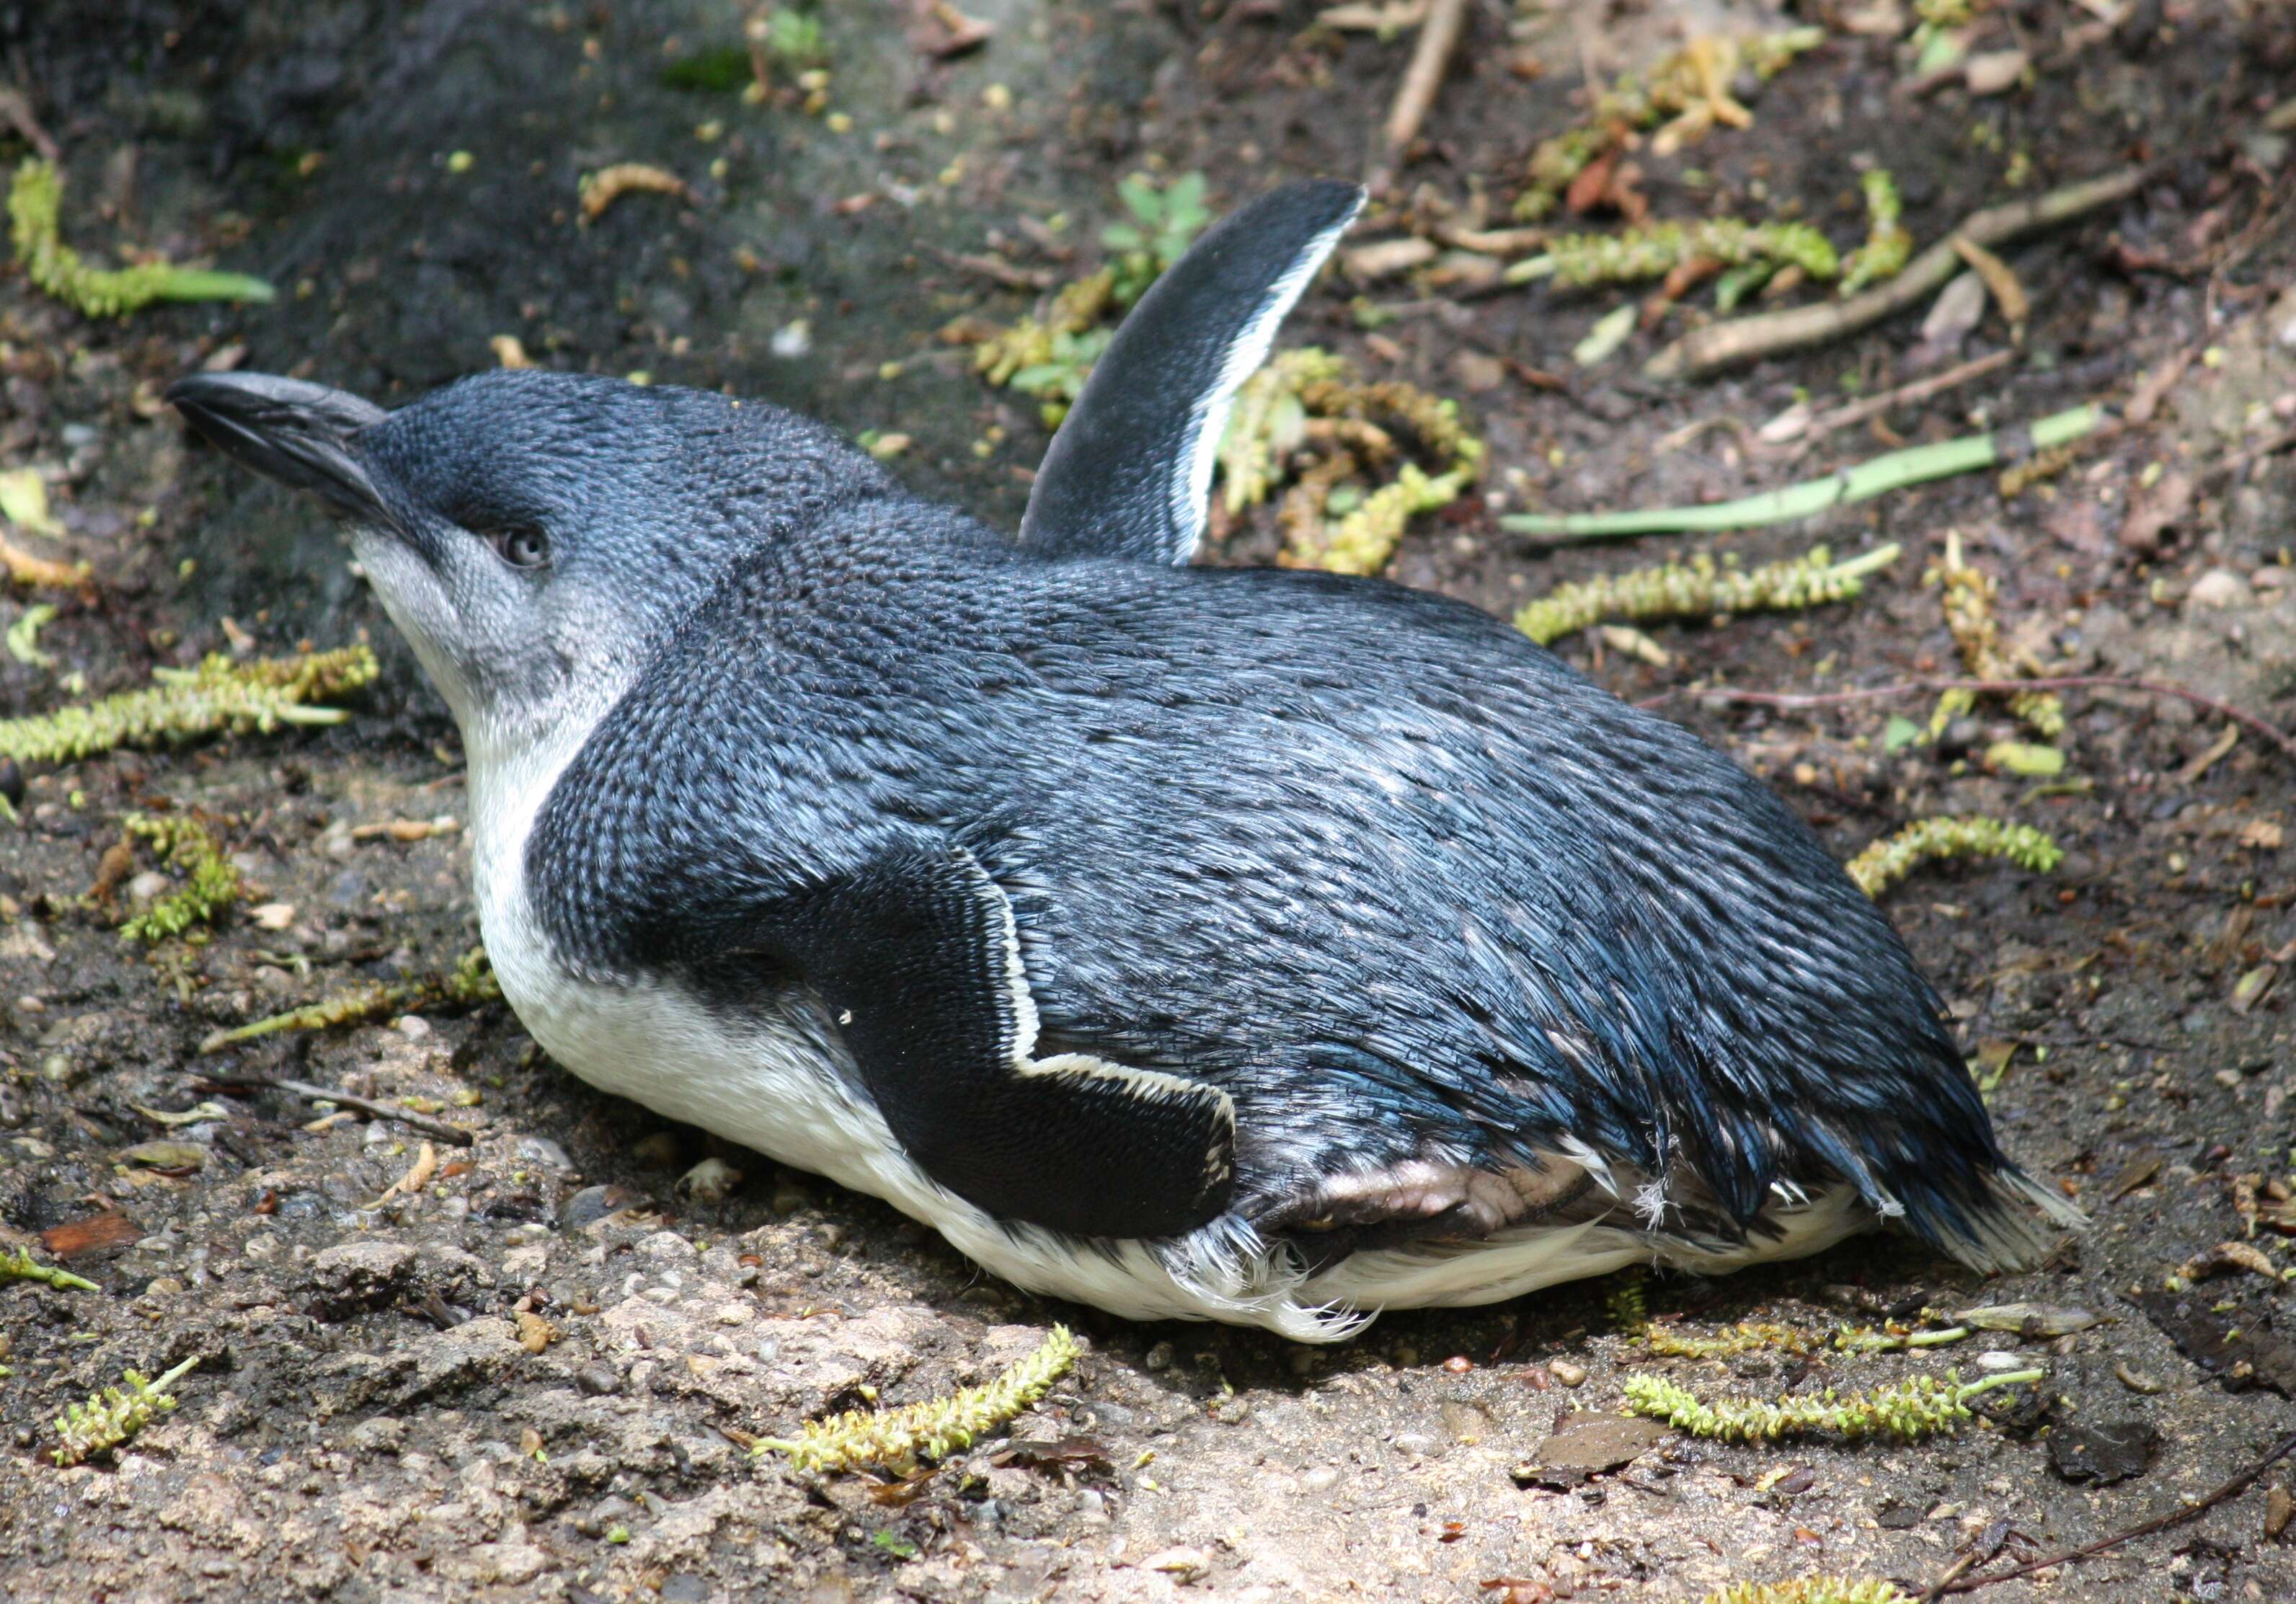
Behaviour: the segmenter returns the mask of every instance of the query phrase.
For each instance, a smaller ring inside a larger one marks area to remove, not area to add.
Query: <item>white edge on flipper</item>
[[[1267,361],[1279,327],[1365,207],[1366,196],[1359,190],[1354,203],[1332,225],[1314,237],[1286,274],[1271,287],[1259,314],[1230,346],[1217,384],[1197,401],[1184,448],[1187,471],[1174,481],[1171,512],[1176,527],[1187,532],[1187,539],[1173,561],[1177,567],[1191,561],[1207,520],[1207,504],[1218,453],[1240,388]]]

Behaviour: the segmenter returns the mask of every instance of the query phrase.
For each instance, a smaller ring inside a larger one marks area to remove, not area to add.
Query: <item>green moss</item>
[[[267,732],[283,724],[326,724],[340,722],[345,713],[306,704],[364,686],[378,671],[370,650],[358,646],[332,651],[237,664],[218,653],[192,670],[155,669],[152,687],[35,716],[0,721],[0,754],[23,762],[71,762],[127,745],[182,741],[226,729]]]
[[[1621,1271],[1611,1277],[1604,1296],[1605,1310],[1612,1329],[1628,1337],[1639,1337],[1651,1329],[1647,1306],[1648,1272],[1639,1266]]]
[[[1859,852],[1846,866],[1849,877],[1870,896],[1878,896],[1925,861],[1963,856],[2004,857],[2038,873],[2052,872],[2062,858],[2062,851],[2050,836],[2038,829],[1983,815],[1933,817],[1917,821]]]
[[[1689,262],[1713,261],[1732,268],[1760,264],[1773,267],[1796,266],[1816,280],[1836,278],[1841,266],[1833,247],[1817,229],[1797,221],[1751,224],[1730,218],[1709,218],[1686,223],[1662,222],[1610,234],[1566,234],[1551,239],[1546,255],[1515,264],[1505,271],[1506,282],[1520,283],[1551,276],[1559,287],[1578,288],[1660,279]]]
[[[243,274],[190,269],[160,262],[115,270],[96,269],[61,240],[59,221],[62,200],[62,176],[53,163],[29,158],[15,173],[8,201],[15,255],[32,284],[92,317],[127,315],[156,300],[187,301],[227,300],[269,302],[275,293],[266,282]]]
[[[1561,585],[1516,613],[1515,626],[1543,645],[1604,620],[1644,622],[1674,618],[1701,618],[1760,610],[1795,610],[1850,600],[1862,593],[1863,576],[1896,560],[1900,548],[1891,544],[1841,564],[1833,563],[1826,548],[1818,546],[1801,558],[1742,570],[1717,562],[1709,553],[1696,553],[1688,563],[1670,562],[1616,576]]]
[[[449,972],[398,984],[371,983],[336,992],[312,1004],[215,1033],[201,1041],[201,1052],[211,1053],[242,1042],[283,1032],[340,1028],[442,1007],[471,1007],[499,999],[502,994],[482,948],[474,948]]]
[[[1941,1432],[1951,1432],[1973,1416],[1967,1402],[1990,1388],[2039,1380],[2045,1372],[2036,1370],[1998,1375],[1964,1384],[1952,1372],[1942,1384],[1927,1376],[1877,1387],[1844,1398],[1830,1388],[1822,1393],[1791,1395],[1773,1400],[1736,1398],[1709,1404],[1669,1379],[1648,1373],[1631,1374],[1623,1381],[1626,1406],[1633,1412],[1666,1420],[1669,1425],[1700,1437],[1748,1443],[1816,1435],[1851,1439],[1886,1438],[1909,1443]]]
[[[1925,582],[1939,585],[1946,622],[1971,677],[1996,681],[2019,678],[2021,670],[2002,647],[1995,610],[1997,586],[1991,576],[1963,560],[1958,532],[1949,529],[1942,559],[1924,575]],[[2017,692],[2008,695],[2010,709],[2046,739],[2063,732],[2067,723],[2062,700],[2051,692]],[[1952,718],[1973,705],[1973,692],[1964,690],[1946,692],[1931,724],[1932,740]]]
[[[753,62],[747,49],[730,45],[706,50],[668,63],[659,72],[659,81],[668,88],[712,93],[737,93],[753,81]]]
[[[1374,574],[1385,568],[1412,517],[1449,504],[1472,483],[1480,471],[1484,446],[1463,426],[1456,403],[1399,381],[1363,382],[1349,363],[1318,349],[1308,348],[1280,354],[1243,386],[1218,454],[1225,478],[1225,503],[1231,513],[1264,498],[1287,476],[1294,479],[1277,514],[1286,539],[1279,564],[1348,574]],[[1398,436],[1409,440],[1434,471],[1411,459]]]
[[[1890,1581],[1835,1575],[1816,1575],[1780,1584],[1736,1583],[1726,1585],[1707,1595],[1701,1604],[1914,1604],[1913,1598]]]
[[[119,927],[122,938],[153,943],[184,933],[196,925],[210,924],[239,900],[242,888],[242,876],[223,854],[209,831],[199,819],[184,814],[154,816],[131,814],[121,822],[127,836],[147,840],[162,861],[187,877],[184,884]]]
[[[919,1458],[941,1459],[1008,1422],[1037,1400],[1070,1369],[1083,1351],[1065,1327],[1056,1325],[1038,1350],[1011,1365],[991,1383],[962,1390],[947,1397],[887,1411],[857,1412],[806,1425],[795,1439],[763,1439],[755,1444],[753,1453],[781,1453],[801,1470],[836,1471],[877,1467],[905,1474],[915,1469]]]

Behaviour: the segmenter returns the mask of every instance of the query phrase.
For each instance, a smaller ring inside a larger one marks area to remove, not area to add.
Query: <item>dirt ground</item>
[[[1842,856],[1921,815],[1983,811],[2043,826],[2068,849],[2053,875],[1989,863],[1926,867],[1886,904],[1950,1005],[2012,1152],[2094,1215],[2042,1271],[1988,1284],[1898,1240],[1873,1237],[1784,1269],[1642,1288],[1651,1315],[1802,1329],[2022,1301],[2102,1317],[2062,1338],[1988,1332],[1934,1354],[1653,1360],[1600,1282],[1471,1312],[1392,1314],[1329,1350],[1216,1327],[1141,1327],[1015,1293],[891,1211],[593,1093],[542,1058],[500,1003],[198,1054],[206,1034],[360,981],[433,974],[474,944],[454,730],[317,517],[188,443],[156,392],[203,361],[313,375],[391,403],[494,361],[499,334],[549,364],[733,389],[915,440],[896,470],[1009,526],[1046,436],[1031,399],[987,387],[937,331],[959,314],[1008,320],[1095,260],[1124,174],[1203,172],[1221,206],[1288,176],[1365,171],[1411,39],[1314,28],[1314,4],[964,2],[996,34],[971,53],[934,59],[927,7],[873,0],[821,8],[832,74],[821,110],[665,80],[742,40],[731,0],[0,5],[0,61],[64,156],[66,235],[94,254],[143,247],[262,274],[283,290],[267,307],[174,307],[95,323],[0,274],[0,468],[37,467],[62,529],[39,549],[92,567],[43,631],[0,669],[11,716],[126,688],[207,653],[373,641],[386,672],[343,725],[35,767],[0,870],[0,1237],[98,1286],[0,1285],[0,1600],[1691,1600],[1723,1584],[1844,1572],[1922,1587],[1972,1556],[1994,1567],[2107,1534],[2207,1494],[2296,1428],[2285,1186],[2296,1177],[2295,757],[2187,700],[2076,690],[2054,781],[1992,771],[1988,748],[2030,733],[1988,700],[1930,743],[1891,744],[1890,717],[1928,718],[1924,695],[1798,708],[1716,700],[1693,688],[1829,692],[1957,671],[1936,590],[1920,581],[1951,531],[1991,575],[2010,649],[2053,673],[2154,678],[2296,725],[2296,456],[2263,450],[2296,419],[2296,160],[2267,114],[2296,94],[2296,12],[2267,0],[2025,0],[1987,10],[1983,48],[2028,52],[2030,76],[1981,97],[1958,79],[1907,89],[1909,5],[1471,4],[1466,40],[1415,147],[1357,240],[1505,217],[1533,144],[1583,116],[1586,73],[1647,64],[1697,33],[1818,22],[1829,41],[1753,95],[1751,127],[1637,161],[1653,217],[1800,215],[1845,245],[1862,236],[1858,168],[1887,165],[1924,244],[1971,211],[2140,160],[2157,164],[2128,201],[2005,250],[2032,303],[2021,348],[1998,371],[1790,455],[1757,430],[1795,402],[1866,396],[2011,344],[2001,315],[1925,344],[1922,307],[1861,335],[1687,386],[1638,378],[1641,361],[1704,313],[1678,308],[1589,371],[1570,354],[1620,294],[1328,276],[1285,334],[1457,400],[1489,447],[1478,493],[1414,525],[1390,572],[1506,612],[1559,581],[1715,546],[1748,560],[1898,541],[1907,554],[1849,606],[1651,629],[1662,665],[1587,633],[1559,648],[1624,697],[1650,698],[1773,781]],[[2046,1408],[1915,1445],[1731,1447],[1657,1433],[1627,1468],[1573,1471],[1544,1440],[1568,1412],[1616,1411],[1623,1371],[1656,1368],[1709,1396],[1984,1370],[1990,1349],[2046,1369]],[[1977,473],[1778,529],[1548,552],[1502,533],[1502,512],[1700,503],[1775,487],[1910,441],[2149,397],[2054,476],[2013,496]],[[1061,1320],[1090,1352],[1037,1409],[915,1486],[802,1476],[739,1444],[835,1409],[936,1396],[1026,1353]],[[2296,1550],[2267,1532],[2289,1465],[2196,1520],[1988,1596],[2120,1600],[2296,1598]],[[204,943],[125,944],[88,894],[126,811],[201,809],[255,888]],[[197,1356],[179,1403],[114,1455],[58,1470],[52,1420],[95,1387]],[[470,1133],[422,1191],[388,1196],[427,1138],[252,1084],[279,1076],[425,1109]],[[578,223],[578,176],[616,160],[660,163],[688,184]],[[2068,1479],[2066,1445],[2128,1425],[2159,1437],[2112,1485]],[[1265,560],[1276,539],[1261,508],[1210,560]],[[687,1173],[712,1155],[742,1173],[722,1200],[695,1196]],[[558,1330],[540,1354],[519,1341],[520,1305]],[[956,258],[1004,260],[1020,288]]]

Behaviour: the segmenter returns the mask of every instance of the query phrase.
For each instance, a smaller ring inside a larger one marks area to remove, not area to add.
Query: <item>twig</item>
[[[62,160],[62,150],[37,120],[28,98],[20,89],[0,87],[0,114],[33,149],[41,159],[53,163]]]
[[[2234,479],[2255,462],[2296,446],[2296,429],[2290,429],[2269,437],[2253,445],[2229,454],[2208,470],[2205,478],[2210,480]]]
[[[1929,1597],[1961,1592],[2029,1575],[2047,1568],[2095,1556],[2132,1541],[2180,1526],[2247,1490],[2276,1463],[2296,1453],[2296,1433],[2281,1441],[2269,1453],[2194,1504],[2185,1505],[2107,1537],[2058,1552],[1993,1575],[1946,1578],[1930,1591]]]
[[[2069,675],[2006,680],[1926,678],[1833,692],[1795,693],[1751,692],[1724,686],[1689,690],[1686,693],[1720,701],[1792,708],[1831,706],[1956,690],[1994,694],[2055,690],[2118,689],[2177,699],[2221,716],[2261,736],[2292,758],[2296,758],[2296,737],[2244,709],[2177,684],[2128,677],[2100,675]],[[1666,700],[1670,693],[1638,704],[1647,707]]]
[[[1689,332],[1652,358],[1644,371],[1651,378],[1702,377],[1717,370],[1849,335],[1905,309],[1942,287],[1963,266],[1954,238],[1988,248],[2054,225],[2126,198],[2139,188],[2152,169],[2139,166],[2069,185],[2030,200],[1973,213],[1954,233],[1921,252],[1895,278],[1844,301],[1816,304],[1712,324]]]
[[[2019,426],[1891,452],[1820,478],[1726,503],[1603,514],[1514,514],[1498,520],[1508,532],[1542,537],[1546,544],[1660,533],[1724,531],[1777,523],[1871,498],[1896,489],[1989,467],[2021,451],[2004,451],[2005,445],[2018,443],[2041,451],[2093,433],[2110,417],[2101,405],[2087,405]]]
[[[2006,348],[1866,399],[1844,405],[1812,417],[1798,438],[1798,452],[1816,444],[1824,436],[1842,428],[1857,425],[1899,406],[1915,404],[2001,369],[2013,360],[2016,353]]]
[[[1390,160],[1398,160],[1406,146],[1415,138],[1438,92],[1464,26],[1466,0],[1431,0],[1416,37],[1414,52],[1397,90],[1385,127],[1386,151]]]
[[[329,1101],[373,1117],[395,1120],[456,1147],[474,1146],[475,1138],[469,1130],[441,1120],[344,1092],[290,1079],[256,1079],[242,1084],[273,1086],[315,1101]]]

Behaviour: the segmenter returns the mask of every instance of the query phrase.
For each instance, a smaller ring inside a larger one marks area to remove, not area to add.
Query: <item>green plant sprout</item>
[[[96,1284],[61,1268],[38,1264],[30,1256],[28,1249],[0,1248],[0,1281],[26,1280],[40,1281],[61,1289],[98,1290]]]
[[[827,65],[829,53],[819,17],[787,4],[775,6],[765,20],[763,46],[770,60],[793,71]]]
[[[1865,576],[1895,561],[1901,549],[1892,543],[1837,565],[1823,545],[1800,557],[1741,571],[1701,552],[1685,562],[1670,562],[1607,577],[1563,585],[1519,610],[1513,623],[1526,634],[1543,645],[1604,620],[1646,621],[1679,618],[1701,618],[1760,610],[1797,610],[1850,600],[1862,593]]]
[[[1620,538],[1653,533],[1717,532],[1763,526],[1808,516],[1924,482],[1997,465],[2001,434],[1990,431],[1885,454],[1849,468],[1779,489],[1725,503],[1611,513],[1512,514],[1498,520],[1503,529],[1554,542]],[[2034,449],[2046,449],[2095,432],[2107,419],[2103,407],[2087,404],[2034,421],[2028,431]]]
[[[119,1446],[157,1415],[175,1410],[177,1401],[163,1390],[192,1370],[200,1361],[196,1354],[151,1381],[133,1369],[123,1372],[123,1387],[107,1387],[84,1403],[70,1405],[54,1423],[61,1440],[51,1456],[58,1467],[76,1466],[97,1453]]]
[[[1104,247],[1119,253],[1114,264],[1114,294],[1119,305],[1129,307],[1165,271],[1177,263],[1212,217],[1205,203],[1205,177],[1200,171],[1177,176],[1160,191],[1145,176],[1135,174],[1119,182],[1117,193],[1135,220],[1106,225],[1099,235]]]
[[[184,268],[160,261],[121,269],[103,270],[92,266],[60,238],[62,177],[54,163],[29,158],[16,169],[8,200],[15,256],[33,285],[91,317],[123,317],[156,300],[268,302],[275,297],[272,286],[261,279],[238,274]]]
[[[1732,1397],[1710,1405],[1671,1380],[1647,1372],[1630,1375],[1621,1383],[1629,1412],[1659,1419],[1697,1437],[1746,1443],[1809,1435],[1826,1435],[1846,1439],[1886,1438],[1910,1443],[1940,1432],[1950,1432],[1974,1417],[1968,1402],[1992,1388],[2038,1381],[2046,1372],[2031,1369],[1997,1375],[1965,1384],[1952,1371],[1942,1383],[1926,1376],[1883,1386],[1845,1398],[1830,1388],[1821,1394],[1789,1395],[1775,1400]]]
[[[1655,143],[1672,148],[1695,141],[1718,120],[1746,127],[1752,115],[1729,95],[1727,87],[1742,67],[1765,83],[1800,55],[1821,45],[1827,37],[1824,28],[1808,27],[1736,37],[1702,37],[1655,63],[1646,77],[1623,73],[1598,99],[1594,113],[1584,122],[1538,144],[1529,163],[1527,189],[1514,205],[1517,220],[1536,223],[1551,213],[1580,172],[1628,143],[1633,135],[1672,119]]]
[[[1285,566],[1353,574],[1375,574],[1386,566],[1411,517],[1453,502],[1479,474],[1484,447],[1460,422],[1456,404],[1403,382],[1362,382],[1349,363],[1316,348],[1281,352],[1244,384],[1217,454],[1224,484],[1223,506],[1231,515],[1266,498],[1287,478],[1294,480],[1277,514],[1286,542],[1277,561]],[[1432,472],[1405,454],[1401,434],[1436,466]],[[1295,454],[1318,453],[1313,466],[1295,471]]]
[[[23,762],[70,762],[127,745],[188,739],[226,729],[269,732],[281,724],[333,724],[348,716],[341,710],[306,704],[365,686],[378,673],[375,659],[365,645],[334,651],[238,664],[217,653],[192,670],[153,669],[152,687],[38,716],[0,721],[0,754]]]
[[[1894,277],[1909,261],[1915,241],[1912,233],[1901,225],[1902,201],[1890,171],[1876,167],[1865,173],[1861,180],[1869,221],[1868,238],[1844,260],[1838,291],[1844,298],[1872,283]]]
[[[200,1053],[210,1054],[245,1041],[283,1032],[338,1028],[445,1006],[468,1007],[499,999],[502,994],[482,948],[472,948],[452,971],[407,982],[365,984],[333,993],[314,1003],[210,1034],[200,1043]]]
[[[805,1425],[795,1439],[759,1439],[751,1449],[754,1455],[780,1452],[800,1470],[832,1472],[875,1466],[906,1475],[914,1470],[920,1458],[938,1460],[970,1445],[979,1436],[1002,1427],[1039,1399],[1081,1354],[1081,1348],[1065,1326],[1056,1325],[1038,1349],[1007,1367],[994,1381],[937,1399],[886,1411],[856,1412]]]
[[[1047,427],[1056,428],[1081,391],[1091,368],[1113,334],[1108,320],[1135,302],[1152,282],[1179,258],[1209,221],[1203,175],[1191,172],[1175,178],[1160,191],[1144,176],[1134,175],[1119,183],[1118,193],[1133,220],[1111,224],[1102,231],[1102,242],[1117,256],[1107,266],[1060,288],[1041,316],[1032,315],[974,339],[969,318],[952,324],[944,338],[973,339],[976,369],[992,383],[1040,397],[1040,414]]]
[[[1998,587],[1989,574],[1964,561],[1958,530],[1948,530],[1942,559],[1924,574],[1924,582],[1939,585],[1945,619],[1971,678],[1998,681],[2020,678],[2020,670],[2002,647],[1994,609]],[[2010,709],[2045,738],[2054,738],[2064,732],[2067,721],[2062,700],[2053,692],[2021,692],[2009,695]],[[1964,688],[1943,692],[1929,732],[1933,740],[1951,720],[1974,705],[1974,692]]]
[[[2038,873],[2052,872],[2062,859],[2062,849],[2044,831],[1982,815],[1932,817],[1917,821],[1861,850],[1845,867],[1851,880],[1870,896],[1877,897],[1925,861],[1963,856],[2001,857]]]

